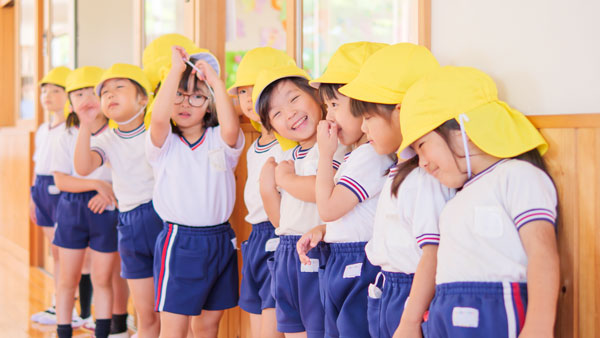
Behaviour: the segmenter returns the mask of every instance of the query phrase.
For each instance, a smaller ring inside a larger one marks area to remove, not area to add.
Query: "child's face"
[[[94,88],[90,87],[69,92],[69,98],[74,111],[77,113],[82,113],[95,110],[98,111],[100,110],[100,100],[95,93]]]
[[[209,106],[210,94],[205,86],[202,85],[191,92],[189,91],[185,92],[180,88],[178,88],[174,102],[174,107],[172,111],[171,118],[176,124],[178,127],[183,128],[193,127],[198,125],[202,126],[205,115]],[[194,81],[190,81],[188,88],[193,88]]]
[[[367,138],[378,154],[386,155],[396,152],[400,145],[402,140],[397,109],[395,109],[389,118],[386,117],[378,113],[368,112],[363,114],[363,121],[361,129],[367,136]]]
[[[110,79],[105,82],[104,83],[100,94],[102,110],[106,116],[116,121],[124,121],[129,119],[141,110],[147,101],[147,98],[139,95],[136,87],[129,79],[119,78]]]
[[[362,130],[361,131],[362,118],[353,116],[350,109],[350,98],[339,93],[336,93],[337,98],[325,98],[324,101],[327,107],[327,113],[326,118],[337,123],[338,127],[338,138],[341,143],[345,145],[351,145],[359,141],[364,134]]]
[[[238,98],[242,112],[247,117],[251,120],[260,123],[260,118],[254,109],[254,106],[252,102],[252,94],[253,86],[243,86],[237,88]]]
[[[450,188],[457,188],[462,187],[467,180],[467,175],[464,170],[460,169],[461,164],[464,160],[464,155],[462,158],[451,150],[456,143],[455,134],[450,134],[448,142],[453,145],[449,145],[439,133],[433,131],[420,138],[411,145],[412,148],[419,157],[419,166],[426,170],[430,174],[440,181],[444,185]],[[458,135],[460,138],[460,131]]]
[[[40,98],[43,109],[47,111],[56,112],[62,112],[62,111],[67,100],[67,95],[65,91],[62,87],[52,84],[44,84],[41,88],[41,94]]]
[[[275,87],[270,98],[270,109],[268,113],[271,125],[275,131],[285,138],[298,142],[306,141],[316,137],[316,128],[322,116],[321,108],[318,102],[309,94],[298,87],[291,81],[281,81]]]

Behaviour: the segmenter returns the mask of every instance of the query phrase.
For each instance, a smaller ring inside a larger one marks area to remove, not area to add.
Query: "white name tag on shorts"
[[[312,258],[310,259],[311,263],[310,265],[305,265],[301,263],[301,272],[318,272],[319,268],[319,259],[314,259]]]
[[[280,238],[272,238],[267,241],[265,245],[265,251],[268,252],[272,252],[276,250],[280,242]]]
[[[477,328],[479,320],[479,313],[478,309],[473,308],[469,307],[454,307],[452,313],[452,320],[453,326],[460,327],[473,328]]]
[[[48,185],[47,190],[48,188],[48,193],[51,195],[56,195],[60,193],[60,190],[54,185]]]
[[[356,264],[351,264],[346,266],[343,274],[343,278],[353,278],[358,277],[361,275],[362,263],[354,263]]]
[[[232,239],[231,240],[232,244],[235,251],[237,248],[237,238],[235,237]]]
[[[108,205],[105,209],[105,211],[114,211],[116,209],[114,204],[112,204]]]

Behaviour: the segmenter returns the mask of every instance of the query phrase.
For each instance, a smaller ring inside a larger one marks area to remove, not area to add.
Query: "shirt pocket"
[[[503,236],[504,232],[503,218],[506,217],[503,209],[498,207],[490,206],[481,206],[474,209],[474,216],[473,231],[479,236],[484,238],[495,239]]]
[[[227,168],[226,163],[225,152],[223,148],[217,148],[219,149],[215,149],[209,150],[209,161],[210,165],[213,170],[218,172],[222,172],[226,171]]]

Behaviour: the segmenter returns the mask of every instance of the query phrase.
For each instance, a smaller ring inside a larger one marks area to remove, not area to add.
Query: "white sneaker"
[[[54,317],[54,322],[49,324],[55,324],[56,322],[56,313],[55,308],[56,307],[52,306],[47,309],[43,311],[41,311],[32,315],[30,319],[34,322],[42,323],[40,321],[42,320],[47,321],[51,321],[50,317]],[[49,319],[41,319],[44,318],[46,317]]]
[[[130,338],[128,331],[125,331],[125,332],[109,334],[108,338]]]
[[[76,310],[74,307],[72,314],[72,323],[71,325],[73,329],[78,328],[82,326],[84,322],[82,318],[78,315]]]
[[[83,329],[90,332],[94,332],[95,330],[95,324],[94,320],[92,316],[89,316],[89,317],[82,319],[83,323],[81,327]]]

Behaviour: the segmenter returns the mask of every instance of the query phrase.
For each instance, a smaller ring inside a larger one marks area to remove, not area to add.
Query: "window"
[[[165,34],[174,33],[185,34],[184,19],[185,15],[184,10],[184,1],[162,0],[144,0],[144,34],[143,49],[151,42],[158,37]]]
[[[18,7],[19,31],[18,51],[19,55],[18,84],[19,100],[18,117],[21,119],[33,119],[35,111],[35,89],[37,85],[35,81],[35,64],[36,60],[35,37],[36,18],[35,17],[36,9],[34,0],[21,0]]]

